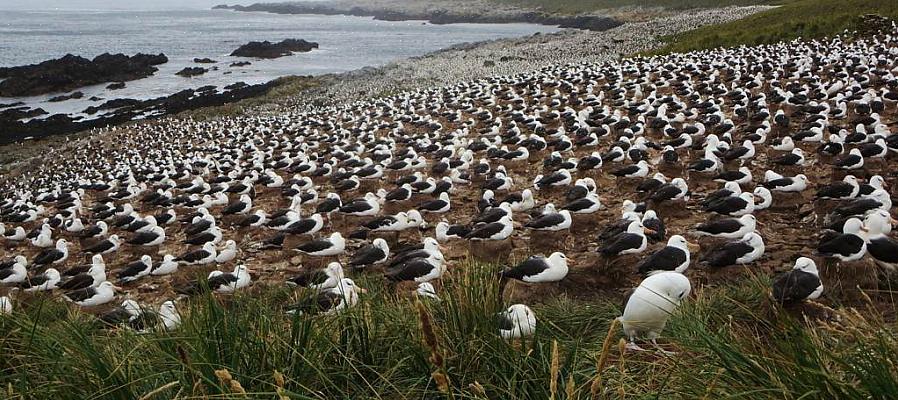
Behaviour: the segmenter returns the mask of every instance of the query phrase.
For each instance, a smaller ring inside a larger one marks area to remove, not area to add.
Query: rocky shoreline
[[[495,5],[489,6],[463,6],[448,8],[437,7],[431,8],[417,8],[412,5],[387,4],[373,3],[369,5],[361,5],[357,2],[334,1],[330,2],[256,3],[248,6],[219,4],[212,8],[249,12],[265,12],[286,14],[344,15],[366,17],[372,17],[377,20],[392,21],[424,20],[434,24],[473,23],[528,23],[598,31],[602,31],[619,26],[623,23],[615,18],[599,15],[562,15],[527,9],[511,8],[496,9]]]
[[[283,83],[283,79],[276,79],[266,83],[250,85],[241,82],[225,87],[223,92],[219,93],[213,85],[194,89],[187,89],[171,95],[146,100],[128,99],[109,100],[97,106],[88,107],[84,112],[90,115],[99,115],[95,118],[89,119],[62,114],[57,114],[44,118],[36,118],[47,114],[45,110],[25,107],[12,107],[0,110],[0,145],[9,144],[29,138],[40,138],[53,135],[71,133],[125,123],[138,119],[150,119],[201,108],[219,106],[245,99],[263,95]],[[26,122],[20,121],[27,118],[33,118]]]
[[[154,55],[139,53],[133,56],[104,53],[91,60],[86,58],[69,54],[57,59],[48,60],[37,64],[0,68],[0,97],[15,97],[39,95],[48,93],[69,91],[78,88],[106,82],[121,82],[145,78],[159,70],[154,66],[168,62],[168,58],[163,54]]]
[[[697,28],[701,26],[734,20],[770,8],[760,6],[750,7],[734,7],[677,13],[640,22],[630,22],[602,32],[583,30],[566,30],[552,34],[541,34],[518,38],[475,43],[464,43],[422,56],[400,60],[378,68],[368,67],[345,73],[315,76],[316,85],[295,96],[274,99],[247,111],[254,114],[284,113],[316,107],[349,102],[374,96],[389,96],[402,91],[430,88],[492,76],[517,74],[555,64],[610,61],[635,53],[655,48],[661,44],[661,37]],[[169,102],[164,98],[149,100],[141,106],[137,101],[120,105],[121,109],[109,117],[90,121],[66,120],[64,115],[25,123],[9,120],[14,117],[21,119],[29,111],[14,107],[0,110],[0,145],[22,140],[27,137],[39,137],[85,130],[128,122],[134,117],[144,115],[153,104],[167,103],[170,107],[155,107],[156,113],[148,117],[157,118],[172,110],[180,111],[223,104],[264,94],[278,84],[270,83],[241,89],[226,96],[218,95],[208,98],[201,96],[197,99],[177,93]],[[127,132],[128,127],[118,128]],[[26,116],[33,118],[41,114]]]

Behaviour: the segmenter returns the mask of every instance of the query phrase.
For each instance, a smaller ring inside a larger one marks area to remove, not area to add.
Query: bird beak
[[[113,288],[114,290],[119,291],[124,291],[124,289],[118,286],[115,286],[114,284]]]
[[[865,227],[867,226],[863,226],[859,229],[864,232],[869,232],[869,228]]]
[[[898,224],[898,220],[895,219],[891,217],[889,218],[889,222],[891,225],[895,225]]]
[[[446,251],[446,249],[443,245],[439,244],[438,245],[438,249],[442,252]]]
[[[364,288],[360,287],[358,287],[358,292],[365,294],[369,293],[368,292],[368,290]]]
[[[700,246],[699,244],[695,243],[687,242],[687,247],[690,251],[695,252],[699,251],[701,247]]]
[[[658,231],[648,228],[644,228],[644,232],[648,234],[656,234],[657,232]]]

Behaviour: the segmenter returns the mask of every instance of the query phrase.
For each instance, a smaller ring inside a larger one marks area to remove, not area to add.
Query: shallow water
[[[76,114],[85,108],[115,98],[150,98],[168,95],[184,89],[210,85],[221,87],[240,81],[251,84],[264,82],[284,75],[315,75],[353,70],[368,66],[380,66],[399,59],[420,55],[459,43],[524,36],[539,32],[555,32],[558,28],[531,24],[466,24],[434,25],[420,21],[388,22],[362,17],[302,15],[285,15],[237,12],[225,10],[185,10],[181,11],[4,11],[0,29],[0,67],[36,63],[70,53],[90,58],[102,53],[165,53],[169,59],[152,77],[128,82],[126,89],[107,91],[104,84],[76,89],[86,94],[83,99],[52,103],[45,101],[61,93],[23,98],[0,97],[0,103],[23,101],[30,106],[43,108],[51,114],[60,113]],[[320,49],[272,60],[259,60],[227,56],[230,52],[248,41],[279,41],[286,38],[304,39],[320,43]],[[174,75],[186,66],[218,67],[219,71],[210,71],[200,77],[186,78]],[[218,64],[194,64],[192,59],[206,57],[218,60]],[[251,61],[252,65],[244,67],[228,67],[234,61]],[[87,100],[93,96],[104,98],[99,101]]]

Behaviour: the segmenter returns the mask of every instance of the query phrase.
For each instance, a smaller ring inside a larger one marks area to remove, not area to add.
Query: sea
[[[0,97],[0,104],[23,101],[27,106],[44,108],[50,115],[60,113],[90,117],[82,112],[85,108],[116,98],[146,99],[169,95],[184,89],[213,85],[219,88],[238,82],[255,84],[290,75],[317,75],[355,70],[368,66],[381,66],[400,59],[417,56],[459,44],[558,31],[555,27],[530,24],[461,24],[435,25],[422,21],[379,21],[372,18],[347,16],[292,15],[207,9],[203,10],[76,10],[0,11],[0,66],[24,65],[61,57],[69,53],[89,58],[104,53],[165,53],[170,62],[157,66],[160,70],[148,78],[128,82],[123,90],[107,90],[105,84],[75,89],[84,93],[84,98],[48,103],[49,98],[63,94],[58,93],[29,97]],[[320,49],[271,60],[250,59],[228,56],[234,49],[250,41],[279,41],[288,38],[303,39],[319,43]],[[201,76],[186,78],[174,74],[187,66],[218,67],[218,71],[211,71]],[[217,64],[195,64],[193,58],[212,58]],[[229,67],[234,61],[251,61],[251,66]],[[95,96],[102,100],[90,101]]]

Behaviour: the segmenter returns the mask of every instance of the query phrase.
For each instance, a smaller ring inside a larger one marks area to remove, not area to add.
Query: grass
[[[127,330],[103,331],[87,316],[52,298],[33,298],[12,316],[0,317],[0,387],[6,399],[143,399],[230,398],[307,399],[364,398],[398,399],[415,398],[494,399],[680,398],[687,399],[750,398],[804,399],[825,398],[856,399],[887,398],[898,391],[898,372],[892,360],[898,346],[894,324],[849,312],[841,313],[844,323],[811,328],[766,303],[764,278],[717,288],[701,288],[672,320],[662,339],[680,353],[670,358],[651,353],[620,353],[618,326],[606,337],[610,325],[621,310],[611,302],[583,302],[561,297],[532,305],[539,319],[536,337],[518,343],[499,339],[493,315],[501,309],[492,267],[468,266],[454,272],[441,293],[443,301],[417,305],[414,300],[391,293],[376,275],[356,280],[371,291],[357,308],[336,316],[287,316],[280,311],[292,293],[282,287],[259,287],[231,297],[203,297],[179,304],[185,322],[176,332],[136,334]]]
[[[786,0],[782,6],[755,14],[742,19],[718,25],[709,26],[664,38],[667,45],[651,53],[660,54],[734,46],[767,44],[799,38],[820,38],[837,34],[845,30],[856,30],[862,27],[860,17],[866,14],[874,14],[893,19],[898,18],[898,2],[877,0]]]
[[[623,7],[659,7],[678,10],[696,8],[711,8],[731,6],[766,5],[775,5],[789,0],[492,0],[503,4],[541,9],[548,12],[567,14],[574,14]]]

